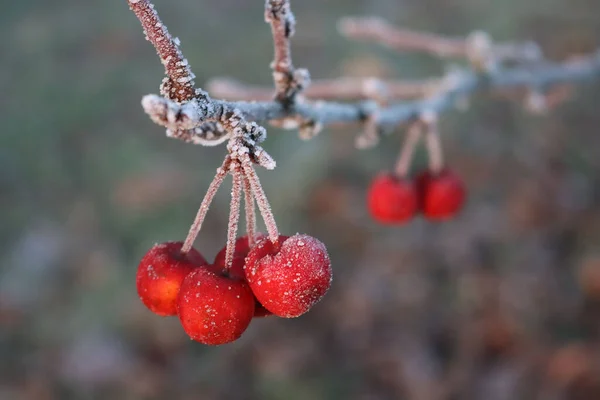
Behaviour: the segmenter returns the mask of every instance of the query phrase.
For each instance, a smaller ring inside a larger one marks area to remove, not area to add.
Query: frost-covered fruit
[[[250,250],[248,239],[248,236],[242,236],[236,240],[234,251],[234,256],[232,266],[228,272],[225,269],[226,247],[220,250],[216,256],[213,268],[215,268],[215,272],[218,272],[226,274],[233,278],[246,281],[245,273],[243,268],[245,264],[245,258]],[[258,300],[256,300],[254,317],[263,317],[272,315],[272,313],[266,309],[264,307]],[[266,236],[262,234],[258,234],[256,239],[260,240]]]
[[[214,272],[214,267],[198,268],[188,275],[183,281],[177,301],[177,306],[179,318],[185,332],[194,340],[207,345],[220,345],[234,341],[240,337],[249,325],[254,315],[255,307],[255,297],[245,281]]]
[[[372,217],[380,223],[389,224],[398,224],[406,222],[412,218],[418,210],[418,197],[416,188],[413,182],[408,179],[399,178],[387,172],[382,172],[375,177],[368,191],[367,201],[369,210]]]
[[[246,258],[245,271],[247,280],[256,298],[267,310],[280,317],[289,318],[297,317],[305,313],[325,295],[331,285],[332,273],[330,262],[325,245],[317,239],[307,235],[297,234],[290,237],[284,236],[279,236],[279,240],[275,243],[266,238],[258,242],[250,251]]]
[[[455,173],[448,169],[445,169],[436,174],[429,171],[425,171],[420,174],[417,179],[417,185],[421,210],[425,217],[432,220],[446,220],[456,215],[462,208],[465,202],[466,192],[463,182]]]
[[[167,243],[156,244],[146,253],[139,264],[136,279],[137,290],[141,300],[152,312],[162,316],[169,316],[176,315],[176,301],[182,281],[191,271],[208,263],[201,254],[193,248],[186,254],[181,253],[183,242],[165,242]]]

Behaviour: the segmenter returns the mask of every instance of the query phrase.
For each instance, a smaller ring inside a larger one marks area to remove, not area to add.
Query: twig
[[[413,157],[416,146],[421,138],[423,126],[422,121],[416,121],[407,130],[405,139],[402,145],[401,151],[395,166],[394,171],[395,175],[400,178],[406,178],[408,175]]]
[[[400,101],[384,106],[368,100],[349,103],[341,103],[322,101],[302,101],[298,99],[292,103],[283,103],[279,101],[252,102],[215,100],[199,90],[194,99],[182,104],[177,101],[154,95],[145,96],[142,103],[145,110],[155,122],[167,128],[170,135],[176,137],[182,135],[190,141],[188,133],[208,122],[219,122],[227,129],[228,122],[234,115],[236,123],[280,121],[290,120],[295,122],[282,127],[299,127],[298,121],[310,121],[315,126],[323,126],[338,123],[365,123],[376,113],[378,125],[383,131],[414,120],[425,112],[439,114],[454,107],[457,101],[479,90],[511,89],[524,87],[546,90],[557,84],[572,83],[598,77],[600,73],[600,55],[594,54],[586,58],[557,64],[547,62],[529,66],[501,67],[481,73],[467,70],[455,76],[451,85],[444,85],[436,96],[428,96],[426,100]],[[130,5],[149,34],[149,38],[163,59],[170,56],[183,60],[178,48],[162,25],[155,27],[160,22],[148,0],[129,0]],[[461,47],[451,41],[442,46],[442,53]],[[167,73],[172,75],[178,73],[171,59],[167,64]],[[282,0],[271,0],[267,4],[290,4]],[[185,89],[192,86],[189,80],[183,83]],[[289,52],[281,51],[283,55],[289,56]],[[181,71],[188,71],[187,65]]]
[[[424,33],[395,27],[380,18],[352,18],[348,17],[340,20],[338,28],[341,33],[349,38],[376,42],[398,51],[411,51],[428,53],[443,58],[452,57],[463,58],[468,56],[473,39],[476,39],[480,32],[475,32],[465,38],[449,38],[429,33]],[[523,43],[501,43],[492,46],[491,50],[499,61],[538,61],[542,55],[538,45],[532,42]]]
[[[251,249],[254,245],[256,233],[256,221],[255,204],[251,185],[249,180],[247,176],[243,173],[243,188],[245,204],[246,230],[247,235],[248,239],[248,244]]]
[[[323,125],[338,123],[351,123],[364,122],[369,115],[378,110],[378,123],[384,127],[393,127],[416,118],[423,112],[429,110],[439,113],[449,110],[459,98],[483,89],[491,90],[524,87],[532,87],[547,88],[557,84],[572,83],[600,77],[600,58],[595,55],[582,60],[553,64],[547,63],[536,68],[517,67],[513,68],[501,68],[488,74],[480,74],[465,71],[457,79],[455,85],[426,100],[406,101],[397,102],[381,108],[373,101],[362,101],[351,103],[341,103],[320,101],[310,102],[300,102],[290,109],[286,109],[277,102],[235,102],[212,100],[197,108],[195,117],[199,121],[220,119],[224,110],[237,110],[245,119],[260,122],[299,117],[303,119],[319,121]],[[149,95],[154,101],[163,103],[167,109],[168,100],[153,95]],[[152,116],[154,111],[145,107],[147,113]]]
[[[354,100],[358,99],[391,100],[421,98],[440,85],[441,79],[411,80],[382,80],[375,78],[351,78],[346,77],[337,79],[312,81],[310,85],[302,93],[306,98],[328,100]],[[223,98],[233,101],[267,101],[273,97],[273,89],[255,85],[249,85],[227,78],[214,78],[207,83],[207,90],[214,96]]]
[[[434,175],[440,174],[444,167],[444,161],[438,126],[436,114],[426,114],[422,119],[424,125],[426,130],[425,133],[426,145],[428,154],[429,168],[430,172]]]
[[[213,199],[228,173],[229,167],[231,160],[227,157],[220,168],[217,169],[217,173],[208,188],[204,198],[201,203],[194,221],[191,226],[187,236],[181,249],[182,254],[188,253],[191,249],[196,238],[201,229],[202,225]]]
[[[295,25],[295,19],[290,8],[289,0],[266,0],[265,11],[265,21],[270,24],[274,43],[274,59],[271,65],[276,90],[275,99],[285,106],[292,105],[296,94],[302,90],[309,83],[309,78],[308,71],[304,69],[295,69],[292,63],[290,40],[294,33]]]
[[[175,101],[180,102],[188,101],[202,93],[197,93],[194,87],[194,75],[191,71],[190,67],[179,48],[179,40],[171,36],[168,31],[166,26],[161,21],[153,5],[148,0],[128,0],[129,5],[132,10],[140,21],[147,39],[153,44],[165,68],[166,77],[161,86],[161,94],[166,97]]]
[[[231,268],[234,256],[236,238],[238,227],[240,209],[242,186],[242,173],[239,163],[232,163],[230,167],[230,171],[232,175],[232,187],[229,219],[228,224],[227,239],[225,263],[225,267],[228,271]]]
[[[269,237],[272,243],[276,243],[279,237],[279,233],[275,219],[268,200],[261,185],[257,174],[249,160],[246,162],[242,161],[242,166],[249,183],[266,226]]]

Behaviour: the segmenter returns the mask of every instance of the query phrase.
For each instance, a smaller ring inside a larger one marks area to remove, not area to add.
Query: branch
[[[595,56],[557,64],[547,63],[533,69],[525,67],[516,68],[501,68],[484,75],[466,71],[458,74],[435,95],[423,100],[397,102],[381,108],[373,101],[362,101],[351,103],[342,103],[319,101],[309,101],[299,102],[289,109],[285,108],[277,102],[236,102],[212,100],[203,107],[192,108],[196,114],[192,115],[194,121],[215,120],[225,110],[236,110],[246,119],[261,123],[273,120],[286,120],[300,118],[306,120],[318,121],[324,125],[339,123],[362,123],[373,113],[378,112],[377,125],[384,127],[393,127],[412,120],[424,112],[429,111],[440,113],[452,108],[459,98],[481,90],[524,88],[548,89],[556,84],[572,83],[597,78],[600,74],[600,57]],[[177,105],[159,97],[150,95],[146,97],[144,103],[151,97],[153,102],[160,102],[163,108],[175,108],[180,114],[186,106]],[[164,113],[155,119],[156,111],[144,106],[145,110],[156,122],[164,119]],[[284,128],[296,128],[299,126],[291,123]],[[179,121],[172,121],[176,125],[180,125]],[[157,122],[167,127],[164,123]]]
[[[274,43],[274,59],[271,65],[276,90],[275,99],[285,105],[293,103],[296,94],[308,85],[310,78],[307,69],[294,69],[292,62],[290,40],[294,33],[295,25],[295,19],[291,11],[289,0],[266,0],[265,11],[265,21],[270,24]]]
[[[419,118],[426,113],[439,114],[454,107],[457,101],[479,90],[513,89],[520,88],[542,93],[558,84],[572,83],[598,77],[600,73],[600,55],[596,54],[573,61],[561,63],[539,62],[533,65],[509,67],[504,66],[476,71],[467,70],[449,75],[424,99],[394,102],[383,106],[372,100],[367,100],[345,103],[321,101],[308,101],[295,96],[297,92],[282,84],[278,92],[282,99],[271,101],[254,102],[213,100],[202,89],[193,91],[192,76],[175,40],[171,38],[148,0],[128,0],[131,8],[135,12],[165,65],[169,85],[175,85],[168,92],[171,96],[148,95],[143,98],[142,105],[153,121],[167,128],[167,135],[194,143],[205,144],[215,144],[228,138],[229,132],[241,129],[248,138],[259,137],[264,141],[265,129],[249,121],[275,123],[287,129],[299,129],[304,137],[310,137],[319,130],[321,126],[342,123],[366,123],[379,132]],[[285,73],[293,71],[288,42],[293,26],[293,20],[287,0],[267,0],[267,20],[271,23],[275,42],[275,54],[274,72]],[[447,53],[461,49],[456,40],[439,41],[440,37],[418,35],[412,38],[419,38],[419,46]],[[276,163],[259,147],[249,142],[251,160],[272,169]]]
[[[141,23],[146,37],[152,44],[155,48],[165,68],[165,72],[167,76],[163,81],[161,87],[161,94],[170,99],[179,102],[188,101],[202,93],[197,93],[194,87],[194,80],[195,76],[192,72],[188,62],[183,56],[179,48],[179,40],[171,36],[168,31],[166,26],[161,21],[153,5],[148,0],[128,0],[129,6]]]
[[[469,58],[469,54],[478,43],[487,39],[482,37],[487,34],[480,32],[474,32],[466,38],[449,38],[437,35],[396,28],[380,18],[343,18],[338,25],[339,32],[349,38],[376,42],[398,51],[411,51],[428,53],[441,58],[455,57],[460,58]],[[492,45],[490,50],[495,56],[497,61],[512,61],[519,62],[540,60],[542,56],[541,50],[537,44],[532,42],[523,43],[504,43]]]
[[[311,81],[310,85],[302,93],[307,99],[338,100],[354,100],[358,99],[389,100],[420,98],[431,92],[434,88],[439,87],[441,79],[411,80],[382,80],[375,78],[353,78],[346,77],[337,79]],[[256,85],[249,85],[227,78],[214,78],[207,83],[207,89],[213,96],[225,98],[231,101],[267,101],[273,97],[272,89]]]

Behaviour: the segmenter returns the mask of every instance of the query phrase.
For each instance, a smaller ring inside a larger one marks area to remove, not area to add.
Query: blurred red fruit
[[[432,220],[446,220],[456,215],[462,208],[465,201],[466,193],[464,185],[461,179],[449,169],[445,169],[437,174],[432,174],[429,170],[420,174],[417,179],[417,185],[421,210],[425,217]]]
[[[368,206],[371,216],[379,222],[386,224],[398,224],[406,222],[412,218],[418,210],[418,198],[416,188],[412,181],[395,177],[390,173],[380,173],[373,181],[368,192]]]
[[[203,256],[193,248],[186,254],[181,253],[182,242],[168,242],[154,245],[143,257],[138,267],[136,279],[137,290],[141,300],[152,312],[162,316],[169,316],[176,315],[176,301],[182,281],[191,271],[208,263]]]

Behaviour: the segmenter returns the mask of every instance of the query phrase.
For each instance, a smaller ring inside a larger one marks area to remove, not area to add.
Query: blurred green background
[[[158,318],[145,309],[135,294],[135,274],[138,261],[154,242],[183,239],[209,182],[224,154],[224,148],[200,148],[165,138],[163,129],[150,122],[140,107],[141,95],[158,92],[163,68],[125,1],[23,0],[0,4],[0,205],[0,399],[290,399],[487,399],[600,399],[600,123],[598,82],[578,87],[572,98],[543,117],[527,113],[519,102],[488,96],[477,98],[466,113],[449,112],[440,121],[447,161],[469,185],[469,204],[458,219],[439,225],[419,219],[403,227],[381,227],[370,220],[365,208],[365,190],[377,171],[391,168],[401,143],[401,135],[388,136],[377,149],[359,152],[352,145],[359,128],[327,129],[310,143],[300,142],[295,134],[271,129],[265,146],[279,163],[276,171],[259,171],[283,233],[306,232],[324,241],[330,251],[335,277],[331,292],[309,314],[294,320],[270,318],[255,320],[240,341],[212,349],[188,340],[175,318]],[[592,51],[600,45],[600,0],[351,0],[293,1],[298,24],[293,46],[295,65],[309,68],[313,77],[366,76],[417,78],[441,75],[445,64],[426,55],[398,55],[375,45],[351,42],[336,34],[337,18],[348,15],[376,15],[405,27],[459,36],[483,28],[499,40],[535,39],[553,60]],[[179,37],[200,86],[213,77],[225,75],[250,83],[271,85],[272,41],[263,17],[263,1],[160,0],[156,5],[170,32]],[[225,243],[229,189],[220,191],[196,245],[210,260]],[[416,164],[426,163],[421,151]]]

